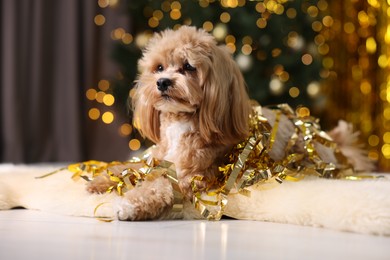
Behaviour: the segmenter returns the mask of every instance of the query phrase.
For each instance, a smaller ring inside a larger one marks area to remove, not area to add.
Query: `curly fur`
[[[213,179],[218,165],[221,159],[230,148],[248,135],[248,118],[250,110],[250,105],[244,81],[238,67],[225,47],[218,46],[214,38],[204,31],[191,27],[184,26],[176,31],[167,30],[155,35],[148,43],[139,62],[140,75],[136,81],[135,94],[132,101],[134,113],[134,124],[144,136],[157,144],[152,156],[160,160],[168,160],[175,164],[181,190],[187,200],[192,200],[192,193],[191,182],[194,176],[206,177],[208,181]],[[155,183],[146,183],[126,194],[123,202],[124,206],[119,211],[119,219],[144,219],[157,218],[168,208],[172,207],[172,192],[165,180],[156,180]],[[89,190],[93,192],[105,191],[106,186],[101,178],[89,184]],[[161,90],[157,87],[159,79],[169,79],[170,84],[167,89]],[[197,185],[200,189],[205,186],[205,181],[197,181]],[[147,186],[153,186],[154,194]]]

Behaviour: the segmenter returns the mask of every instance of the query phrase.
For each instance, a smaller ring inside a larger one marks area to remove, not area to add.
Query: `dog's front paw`
[[[202,177],[198,176],[187,176],[179,180],[179,187],[181,191],[184,196],[191,200],[194,193],[195,192],[200,192],[204,191],[207,187],[207,181],[205,181]]]
[[[123,196],[119,197],[116,203],[116,209],[118,220],[148,220],[161,218],[165,213],[170,211],[173,201],[173,196],[172,187],[169,182],[165,177],[163,177],[153,181],[144,181],[142,185],[126,192]]]
[[[88,192],[93,193],[105,193],[111,186],[115,186],[116,184],[116,183],[110,180],[108,176],[109,175],[102,175],[94,178],[92,181],[88,182],[87,186],[86,188]]]
[[[119,199],[117,202],[116,214],[118,219],[124,221],[129,221],[138,220],[139,218],[139,210],[137,210],[137,205],[135,205],[127,200],[123,199]]]

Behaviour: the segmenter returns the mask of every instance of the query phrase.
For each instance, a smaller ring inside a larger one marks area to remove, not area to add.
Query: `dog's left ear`
[[[216,142],[224,144],[235,144],[247,137],[249,130],[248,121],[250,110],[250,103],[243,77],[237,65],[232,58],[226,47],[222,46],[211,45],[212,55],[210,56],[211,62],[207,75],[204,81],[204,97],[199,111],[200,131],[203,138],[208,142]]]

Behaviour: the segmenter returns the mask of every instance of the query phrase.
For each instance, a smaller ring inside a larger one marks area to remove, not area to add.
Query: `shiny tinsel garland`
[[[193,203],[203,217],[212,220],[219,220],[222,216],[228,201],[228,196],[232,191],[237,192],[250,197],[247,187],[257,184],[274,181],[281,184],[283,180],[296,181],[301,179],[306,175],[315,175],[326,178],[344,178],[354,172],[342,154],[338,151],[337,146],[325,132],[321,131],[317,119],[309,116],[300,117],[286,104],[275,106],[276,120],[273,128],[262,114],[262,108],[258,106],[253,106],[253,112],[250,118],[250,136],[243,142],[235,146],[230,153],[226,155],[226,163],[221,165],[215,181],[209,182],[206,190],[199,190],[195,181],[209,181],[200,176],[195,176],[192,181]],[[98,161],[90,161],[73,164],[59,171],[66,169],[72,172],[74,180],[82,179],[90,181],[97,176],[107,174],[110,181],[114,184],[107,189],[108,193],[116,191],[119,196],[141,184],[146,180],[151,180],[163,176],[169,179],[173,187],[175,200],[172,211],[181,212],[183,207],[183,197],[178,186],[178,181],[174,165],[166,161],[158,161],[151,157],[150,149],[141,158],[134,158],[125,162],[113,162],[109,163]],[[274,161],[269,154],[270,149],[275,142],[278,129],[278,122],[282,114],[288,117],[295,126],[295,131],[292,135],[285,151],[286,155],[282,160]],[[316,151],[315,141],[333,150],[335,156],[338,160],[337,164],[325,162]],[[300,137],[304,140],[304,153],[295,153],[293,148]],[[58,171],[42,176],[41,178],[57,172]]]
[[[320,129],[317,119],[309,116],[299,117],[286,103],[275,107],[277,118],[273,128],[263,115],[260,106],[253,107],[253,112],[250,118],[250,123],[251,135],[246,141],[239,144],[226,156],[227,163],[218,168],[220,175],[217,190],[212,190],[207,192],[208,197],[214,198],[211,200],[201,200],[202,194],[199,192],[195,192],[194,198],[194,203],[204,217],[214,220],[219,220],[228,201],[227,196],[233,190],[237,191],[243,195],[250,196],[250,192],[246,188],[255,184],[275,181],[280,184],[284,180],[293,181],[297,181],[301,179],[306,175],[315,175],[326,178],[349,178],[353,172],[352,167],[348,164],[346,159],[337,148],[337,146],[327,134]],[[275,141],[276,136],[278,129],[278,119],[282,113],[285,115],[295,124],[295,131],[291,136],[290,140],[285,150],[286,154],[282,160],[274,161],[269,154],[270,148]],[[338,161],[337,165],[333,163],[326,162],[320,157],[315,148],[315,142],[319,143],[333,149],[334,154]],[[295,153],[292,149],[301,135],[304,141],[304,153]]]

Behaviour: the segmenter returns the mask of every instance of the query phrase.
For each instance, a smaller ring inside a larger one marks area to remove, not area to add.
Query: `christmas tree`
[[[179,1],[160,1],[126,0],[127,12],[132,19],[131,41],[126,43],[120,40],[112,56],[121,65],[123,77],[113,85],[116,100],[121,104],[126,104],[127,94],[131,90],[136,74],[136,63],[141,53],[141,49],[154,32],[170,28],[174,29],[184,24],[202,28],[214,35],[220,44],[226,44],[234,57],[243,73],[248,86],[250,97],[265,105],[281,103],[287,103],[294,107],[302,105],[317,111],[321,110],[320,79],[328,74],[322,64],[322,56],[326,54],[328,50],[326,39],[322,34],[325,26],[322,22],[327,5],[326,1],[292,1],[280,0],[258,1],[233,0],[215,1],[202,0],[198,1],[191,0]]]

